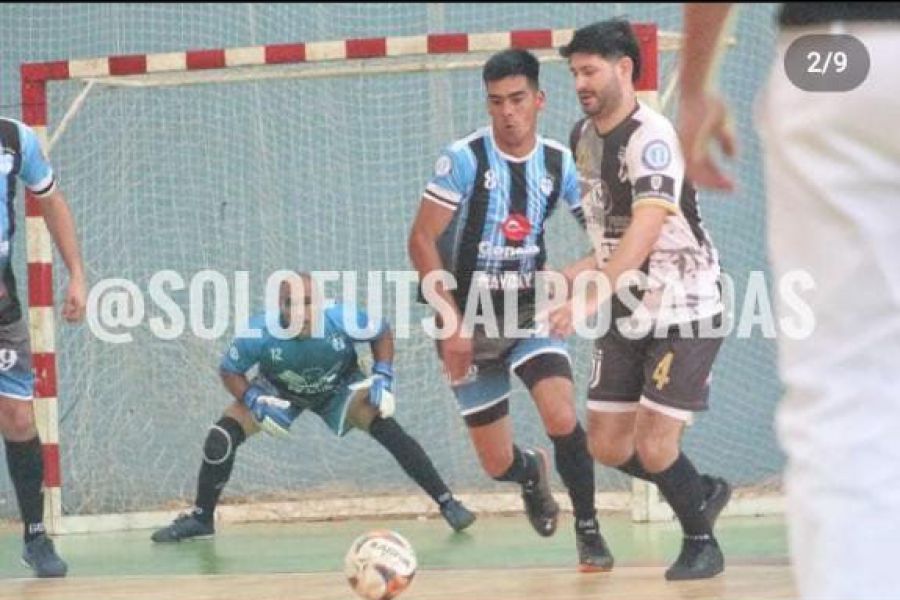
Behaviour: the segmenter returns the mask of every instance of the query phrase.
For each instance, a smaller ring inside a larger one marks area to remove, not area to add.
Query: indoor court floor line
[[[680,531],[676,523],[633,524],[622,514],[603,514],[601,524],[618,564],[612,573],[581,574],[576,571],[571,515],[562,516],[557,534],[551,538],[538,538],[522,516],[482,516],[467,533],[453,534],[439,519],[239,524],[220,526],[214,539],[155,546],[149,539],[150,531],[71,535],[56,538],[57,548],[70,565],[69,577],[62,580],[35,580],[19,562],[20,542],[15,529],[4,528],[0,541],[0,600],[141,600],[155,598],[170,600],[290,600],[350,600],[355,597],[340,572],[344,553],[356,535],[375,528],[392,528],[407,537],[416,548],[420,567],[412,586],[402,595],[402,599],[569,600],[581,599],[636,600],[640,598],[709,600],[786,599],[795,597],[788,564],[784,524],[781,518],[723,518],[716,530],[726,556],[726,572],[711,580],[695,582],[665,582],[662,572],[678,553]]]

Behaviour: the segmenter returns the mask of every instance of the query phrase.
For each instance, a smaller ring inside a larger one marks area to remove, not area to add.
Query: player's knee
[[[557,353],[544,353],[533,357],[517,367],[515,372],[538,404],[546,431],[551,436],[557,437],[566,435],[576,427],[577,417],[573,400],[571,365],[567,357]]]
[[[30,439],[37,433],[34,422],[33,411],[31,403],[17,400],[6,400],[0,403],[0,421],[2,421],[2,431],[4,438],[17,441]]]
[[[641,463],[648,472],[653,473],[661,472],[670,466],[678,456],[679,448],[677,443],[673,443],[667,439],[662,437],[655,437],[643,436],[636,439],[636,450]],[[629,457],[625,457],[623,462]]]
[[[225,416],[210,428],[203,449],[204,461],[211,465],[215,465],[224,463],[233,457],[237,448],[245,440],[245,434],[241,426],[235,419]]]
[[[362,431],[369,431],[377,418],[381,418],[377,409],[371,405],[364,396],[355,400],[348,411],[347,418],[354,427]]]
[[[556,437],[564,436],[573,431],[577,423],[577,416],[572,406],[568,406],[565,402],[560,401],[559,411],[558,409],[549,414],[543,416],[543,420],[548,435]]]
[[[632,455],[634,451],[633,445],[629,443],[622,443],[622,440],[604,438],[597,436],[591,436],[588,441],[588,446],[591,456],[597,461],[606,466],[615,467],[625,463]]]

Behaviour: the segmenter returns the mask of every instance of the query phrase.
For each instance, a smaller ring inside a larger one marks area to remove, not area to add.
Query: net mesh
[[[230,324],[234,323],[235,271],[249,272],[251,305],[261,309],[266,276],[278,269],[381,271],[410,269],[405,242],[424,184],[443,145],[488,122],[478,69],[422,72],[131,88],[96,86],[50,154],[78,223],[90,282],[125,277],[146,292],[150,276],[164,268],[178,272],[188,285],[197,272],[213,269],[226,277]],[[217,364],[233,330],[207,341],[191,334],[189,290],[169,293],[188,319],[185,333],[174,340],[160,340],[149,331],[149,318],[167,316],[148,299],[143,324],[131,330],[132,343],[112,344],[97,339],[87,327],[57,327],[64,514],[81,514],[145,510],[192,501],[205,433],[229,400],[217,377]],[[680,5],[519,5],[389,5],[76,6],[51,11],[39,5],[14,7],[21,28],[54,32],[20,52],[21,62],[52,58],[388,35],[572,27],[618,14],[671,31],[680,29]],[[258,436],[242,447],[224,500],[419,492],[384,450],[358,431],[339,440],[312,414],[300,417],[288,442]],[[701,469],[722,474],[742,485],[759,485],[777,477],[783,465],[770,424],[779,392],[773,344],[758,333],[750,340],[728,339],[716,363],[710,413],[688,432],[685,447]],[[700,207],[741,300],[748,271],[765,269],[764,200],[759,154],[752,132],[751,103],[767,69],[774,33],[767,19],[772,7],[758,6],[742,10],[719,84],[733,105],[744,144],[737,168],[741,189],[736,199],[705,195]],[[455,491],[509,491],[483,475],[449,390],[443,383],[432,342],[415,326],[412,337],[396,344],[398,419],[421,443]],[[563,140],[580,112],[564,62],[546,62],[541,77],[549,100],[539,128],[545,136]],[[546,237],[552,266],[584,254],[588,240],[562,211],[552,219]],[[525,390],[516,382],[511,404],[519,444],[549,444]],[[49,86],[51,132],[83,83],[65,82]],[[580,414],[589,373],[590,342],[573,342]],[[601,490],[626,490],[629,482],[614,470],[596,469]],[[195,316],[212,324],[214,300],[208,288],[204,309]],[[663,85],[675,65],[672,53],[660,57]],[[14,507],[11,486],[4,480],[0,490]],[[413,302],[413,324],[427,313]],[[385,289],[386,307],[394,306],[395,294]],[[59,298],[66,279],[58,274],[55,282]]]

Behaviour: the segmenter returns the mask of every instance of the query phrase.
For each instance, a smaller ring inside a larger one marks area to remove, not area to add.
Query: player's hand
[[[682,98],[680,102],[678,124],[678,133],[685,157],[686,175],[696,186],[729,191],[734,191],[734,181],[724,173],[711,155],[711,146],[714,140],[718,143],[725,155],[731,157],[736,156],[736,142],[729,118],[727,107],[720,97],[709,94],[701,94],[694,97]]]
[[[395,408],[395,399],[393,393],[393,368],[391,363],[387,362],[376,362],[372,370],[373,375],[368,397],[370,404],[378,410],[382,418],[387,418],[394,414]]]
[[[570,301],[550,312],[546,319],[550,334],[559,338],[565,338],[575,334],[572,302]]]
[[[75,323],[80,321],[84,318],[86,303],[86,284],[83,276],[77,275],[70,278],[67,290],[66,298],[62,308],[62,315],[65,320],[70,323]]]
[[[289,429],[294,419],[294,415],[291,410],[292,404],[288,401],[274,396],[268,395],[259,387],[253,385],[248,388],[244,395],[243,401],[251,411],[260,429],[275,437],[288,437]]]
[[[468,375],[472,361],[473,355],[473,343],[471,338],[461,337],[460,332],[458,331],[446,339],[441,341],[441,355],[445,370],[452,386],[461,381]]]

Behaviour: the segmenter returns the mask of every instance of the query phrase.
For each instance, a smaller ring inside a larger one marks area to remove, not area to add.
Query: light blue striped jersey
[[[463,309],[472,286],[487,287],[496,298],[495,307],[502,302],[503,290],[518,289],[521,298],[534,299],[535,272],[543,268],[546,258],[544,238],[545,225],[560,199],[583,225],[577,169],[570,150],[556,141],[539,136],[532,152],[521,158],[510,157],[498,149],[489,125],[449,145],[437,159],[433,176],[426,186],[423,198],[455,212],[453,219],[440,240],[439,247],[444,267],[455,275],[457,284],[455,294],[458,305]]]

